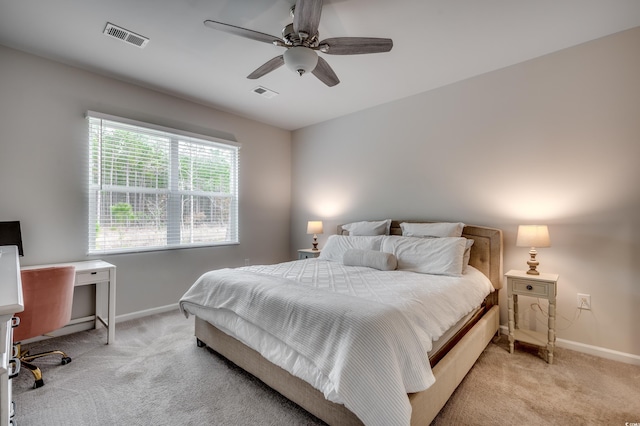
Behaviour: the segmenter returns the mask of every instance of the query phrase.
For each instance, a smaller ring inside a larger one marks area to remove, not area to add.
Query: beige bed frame
[[[206,345],[238,366],[257,377],[266,384],[317,417],[331,425],[361,425],[362,423],[354,414],[343,406],[326,400],[322,393],[307,383],[268,361],[257,352],[241,343],[200,318],[196,317],[195,324],[195,333],[200,347]],[[499,312],[497,291],[487,297],[484,313],[463,336],[459,336],[457,342],[432,368],[437,381],[426,390],[408,395],[412,408],[411,425],[429,425],[442,408],[491,340],[499,331]],[[485,274],[491,281],[496,290],[502,288],[502,234],[500,230],[478,226],[466,225],[462,235],[475,240],[471,250],[470,264]],[[401,235],[399,221],[392,221],[391,234]],[[342,228],[338,227],[338,233],[343,234]]]

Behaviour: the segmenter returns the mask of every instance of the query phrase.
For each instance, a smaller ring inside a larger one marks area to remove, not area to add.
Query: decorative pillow
[[[463,258],[467,239],[460,237],[422,238],[391,236],[385,236],[382,243],[381,251],[395,255],[398,263],[398,270],[406,270],[421,273],[439,275],[460,276],[463,271]]]
[[[349,236],[366,236],[385,235],[389,235],[390,231],[391,221],[392,220],[388,219],[387,220],[377,221],[367,221],[355,222],[347,224],[341,227],[349,232]]]
[[[465,223],[414,223],[404,222],[400,224],[403,236],[414,237],[461,237]]]
[[[343,262],[344,253],[350,249],[356,249],[380,251],[381,244],[384,236],[353,236],[331,235],[324,246],[318,258],[320,259],[341,262]]]
[[[395,270],[397,267],[397,258],[392,254],[379,251],[356,249],[348,249],[345,253],[343,259],[344,265],[351,266],[364,266],[384,271]]]
[[[470,258],[471,248],[475,241],[472,239],[467,239],[466,241],[464,254],[463,257],[463,271],[465,270],[467,265],[469,264]]]

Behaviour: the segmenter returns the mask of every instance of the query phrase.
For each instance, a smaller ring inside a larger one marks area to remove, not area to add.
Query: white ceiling
[[[332,67],[342,82],[330,89],[310,74],[299,77],[284,66],[257,80],[247,80],[246,76],[269,59],[282,53],[284,49],[220,32],[203,26],[203,20],[211,19],[278,36],[285,25],[292,22],[288,11],[294,0],[0,0],[0,44],[154,89],[280,127],[292,130],[432,89],[640,25],[640,0],[325,0],[319,30],[321,39],[331,37],[386,37],[394,39],[394,47],[390,53],[352,56],[322,55]],[[101,34],[108,21],[151,39],[142,50]],[[251,92],[259,84],[280,94],[268,100]]]

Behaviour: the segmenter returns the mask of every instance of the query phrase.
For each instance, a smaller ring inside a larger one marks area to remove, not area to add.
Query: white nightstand
[[[553,364],[553,353],[556,339],[555,332],[555,316],[558,274],[541,273],[538,275],[528,275],[525,271],[511,270],[505,274],[507,278],[508,304],[509,346],[510,353],[514,353],[514,343],[516,340],[543,347],[546,347],[546,354],[543,353],[545,359],[549,364]],[[518,295],[547,299],[549,303],[548,310],[548,333],[544,333],[518,328]]]
[[[321,251],[322,250],[304,249],[299,249],[298,252],[298,257],[299,261],[301,259],[316,258],[320,255]]]

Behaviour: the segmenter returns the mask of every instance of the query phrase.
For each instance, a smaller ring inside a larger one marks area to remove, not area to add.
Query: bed
[[[351,401],[348,377],[352,381],[369,377],[372,361],[351,363],[349,369],[345,369],[347,377],[338,390],[344,394],[334,395],[327,391],[325,380],[330,380],[320,374],[308,373],[305,365],[299,366],[300,360],[307,362],[306,356],[295,358],[288,354],[284,356],[288,361],[270,360],[272,347],[249,342],[247,335],[255,334],[255,330],[243,329],[243,322],[237,323],[233,316],[229,321],[210,315],[210,311],[227,314],[227,305],[217,305],[215,310],[200,306],[209,302],[193,303],[193,298],[188,297],[200,280],[181,298],[180,307],[186,315],[195,315],[195,334],[199,346],[206,346],[228,359],[322,420],[333,425],[350,425],[365,424],[429,424],[441,409],[490,341],[499,332],[498,291],[502,285],[502,235],[500,230],[480,226],[464,225],[461,236],[474,242],[469,251],[468,264],[473,273],[479,272],[493,289],[475,309],[471,309],[456,325],[454,332],[448,331],[444,337],[437,339],[437,347],[432,347],[420,354],[421,360],[398,361],[418,370],[421,364],[427,364],[430,371],[414,381],[413,371],[400,378],[407,390],[417,386],[416,391],[403,392],[402,397],[409,407],[408,418],[400,407],[396,413],[393,403],[388,407],[376,400],[380,396],[363,395],[364,399],[373,398],[366,410]],[[268,282],[272,279],[259,269],[214,271],[217,280],[237,279],[252,281]],[[274,266],[269,270],[286,269],[290,274],[305,277],[305,268],[318,270],[331,262],[314,259],[308,259]],[[393,380],[383,374],[378,381],[389,387],[389,402],[397,399]],[[401,223],[414,222],[393,220],[389,224],[387,234],[394,236],[402,235]],[[342,308],[340,300],[333,298],[332,309],[345,309],[331,315],[350,316],[350,306]],[[246,309],[258,317],[271,315],[266,311],[261,313],[257,304]],[[306,298],[295,288],[286,288],[295,300]],[[363,340],[355,337],[359,357],[366,357],[359,346]],[[348,231],[339,225],[337,235],[349,235]],[[415,353],[416,347],[408,346],[401,350]],[[367,275],[369,268],[352,267]],[[379,413],[367,413],[375,409],[376,405],[383,407]],[[280,336],[275,329],[272,333],[277,339],[290,336]],[[414,340],[422,342],[426,339],[420,335]],[[225,296],[227,301],[236,298],[220,292]],[[393,336],[401,334],[396,329],[389,334]],[[357,371],[360,364],[365,364],[365,370]],[[375,343],[384,349],[385,341]],[[331,360],[333,353],[321,358]],[[354,299],[349,299],[351,304],[360,304]],[[396,366],[389,363],[389,369],[394,370]],[[324,347],[313,349],[322,352]],[[263,300],[259,305],[269,305]],[[356,407],[352,411],[345,406]],[[310,338],[315,340],[310,329]],[[326,333],[325,328],[318,333]],[[237,332],[231,329],[238,326]]]

